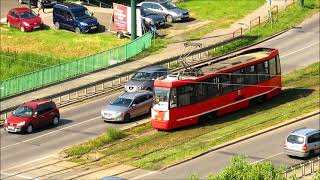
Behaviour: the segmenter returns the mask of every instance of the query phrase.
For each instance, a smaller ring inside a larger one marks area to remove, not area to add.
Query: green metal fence
[[[96,70],[104,68],[117,63],[125,61],[143,51],[151,46],[152,34],[148,33],[125,45],[115,48],[96,54],[89,56],[73,61],[60,64],[37,71],[3,81],[0,82],[0,99],[6,97],[7,97],[47,85],[61,81],[83,74],[92,72]]]

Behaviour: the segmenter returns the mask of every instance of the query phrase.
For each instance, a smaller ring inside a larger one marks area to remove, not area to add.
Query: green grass
[[[225,28],[231,25],[231,24],[244,17],[255,10],[266,2],[265,0],[254,0],[256,1],[248,0],[233,0],[229,1],[219,0],[214,1],[212,0],[185,0],[177,5],[181,7],[189,10],[191,17],[198,19],[202,21],[209,21],[211,22],[207,25],[199,28],[191,32],[185,33],[186,39],[197,39],[208,33],[220,28]]]
[[[76,59],[103,51],[126,44],[130,40],[126,39],[118,39],[115,35],[103,33],[93,34],[75,34],[77,33],[61,30],[45,30],[26,33],[21,32],[17,29],[12,28],[8,28],[5,26],[0,26],[1,34],[1,46],[0,50],[1,62],[1,71],[0,80],[4,80],[10,78],[46,67],[61,63],[67,61],[72,61]]]
[[[312,15],[319,12],[320,5],[320,1],[312,0],[305,0],[305,8],[302,8],[297,5],[290,6],[286,11],[283,11],[279,13],[279,19],[275,19],[272,25],[269,23],[264,24],[263,26],[254,28],[251,32],[244,33],[246,34],[244,35],[257,36],[257,39],[249,40],[240,40],[236,42],[231,43],[222,47],[218,47],[215,51],[210,51],[208,55],[213,56],[221,55],[230,51],[240,49],[240,48],[254,43],[262,39],[263,39],[280,32],[291,28],[296,25],[302,22],[303,20]]]
[[[66,150],[65,153],[69,155],[70,156],[79,156],[87,153],[98,148],[106,145],[111,143],[115,141],[123,138],[127,136],[127,134],[122,131],[120,131],[117,129],[110,128],[102,135],[96,138],[94,138],[85,143],[74,146]]]
[[[290,73],[288,76],[284,77],[284,86],[299,87],[295,88],[286,89],[278,96],[269,101],[267,101],[262,104],[258,104],[242,110],[201,124],[169,132],[165,132],[153,130],[149,125],[139,126],[125,132],[128,136],[126,141],[118,141],[111,146],[99,144],[102,146],[95,148],[99,151],[93,151],[82,156],[74,155],[70,153],[68,154],[72,161],[84,163],[93,160],[90,155],[91,153],[99,154],[100,160],[94,164],[100,166],[117,162],[124,163],[141,168],[154,169],[158,169],[184,159],[192,157],[200,153],[207,151],[213,147],[234,139],[280,123],[304,114],[318,109],[320,104],[319,101],[319,85],[320,83],[319,74],[320,63],[316,63],[304,69]],[[308,82],[303,85],[301,89],[300,83]]]

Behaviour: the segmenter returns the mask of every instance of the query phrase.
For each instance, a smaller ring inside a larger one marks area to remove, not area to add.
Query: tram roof
[[[168,76],[160,81],[164,82],[166,81],[169,82],[184,80],[193,80],[201,78],[207,75],[213,74],[225,71],[226,70],[234,68],[232,67],[237,67],[242,65],[249,64],[256,61],[264,59],[271,55],[271,53],[273,53],[275,49],[263,48],[259,48],[257,49],[249,50],[247,54],[245,50],[245,52],[230,58],[227,58],[217,62],[212,62],[211,64],[207,64],[197,68],[200,69],[201,75],[199,76],[181,73],[177,76],[171,75]]]

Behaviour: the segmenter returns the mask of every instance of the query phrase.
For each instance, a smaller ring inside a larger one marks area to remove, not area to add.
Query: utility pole
[[[135,40],[137,36],[137,26],[136,21],[137,23],[136,16],[136,0],[131,0],[131,40]]]
[[[272,0],[266,0],[269,5],[269,18],[271,25],[271,29],[272,27],[272,22],[273,24],[272,19],[272,8],[271,3],[272,5]]]

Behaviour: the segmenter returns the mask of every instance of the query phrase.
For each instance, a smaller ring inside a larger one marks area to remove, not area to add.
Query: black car
[[[19,3],[21,4],[25,3],[29,3],[29,1],[30,1],[31,5],[34,6],[39,7],[41,6],[41,2],[43,2],[44,6],[47,7],[52,7],[58,2],[55,0],[18,0]]]
[[[140,7],[136,7],[140,9],[141,15],[142,20],[143,20],[147,23],[149,23],[149,25],[155,25],[157,28],[165,26],[165,17],[161,15],[155,14],[148,10]]]

